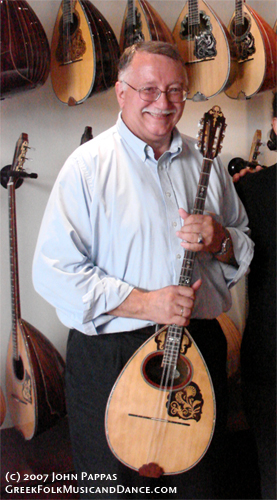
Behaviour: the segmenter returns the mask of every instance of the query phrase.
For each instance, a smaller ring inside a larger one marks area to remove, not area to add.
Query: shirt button
[[[177,226],[177,222],[174,221],[172,224],[175,228]]]
[[[180,253],[179,255],[178,253],[176,256],[177,259],[180,259],[181,257]]]
[[[166,196],[170,198],[171,197],[171,193],[170,192],[166,192]]]
[[[159,165],[159,170],[163,170],[163,166],[161,165]]]

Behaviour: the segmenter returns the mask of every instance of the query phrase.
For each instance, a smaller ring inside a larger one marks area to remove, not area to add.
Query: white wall
[[[65,159],[79,144],[85,126],[92,126],[94,137],[115,123],[118,112],[118,106],[113,89],[91,97],[78,107],[69,107],[62,104],[53,93],[50,76],[43,87],[23,93],[1,102],[1,162],[0,168],[12,162],[15,144],[21,133],[26,132],[29,137],[29,145],[35,149],[29,151],[28,156],[32,161],[24,164],[29,171],[38,173],[38,180],[26,179],[23,185],[16,191],[21,308],[22,317],[49,338],[64,357],[66,348],[67,330],[57,319],[55,311],[33,289],[31,278],[32,260],[42,216],[53,184]],[[247,101],[232,101],[223,94],[203,103],[187,102],[185,113],[179,124],[179,130],[194,137],[198,130],[198,123],[203,114],[215,104],[220,105],[228,124],[221,157],[226,166],[232,157],[239,156],[248,159],[254,133],[257,128],[261,129],[265,142],[270,128],[272,91],[268,91]],[[1,186],[0,190],[1,200],[1,326],[0,381],[3,389],[5,385],[5,361],[11,326],[8,221],[8,208],[7,191]],[[29,3],[38,16],[46,32],[50,44],[60,0],[29,0]],[[127,0],[96,0],[91,2],[97,7],[110,23],[118,39]],[[185,4],[184,0],[149,0],[172,30]],[[272,27],[277,17],[276,0],[249,0],[250,4]],[[211,0],[208,2],[226,26],[234,10],[234,0]],[[277,157],[265,147],[261,147],[264,154],[260,162],[267,165],[273,164]],[[244,293],[242,285],[235,299],[235,309],[241,301],[240,294]],[[12,425],[8,414],[3,427],[8,427]],[[236,319],[240,328],[242,320]]]

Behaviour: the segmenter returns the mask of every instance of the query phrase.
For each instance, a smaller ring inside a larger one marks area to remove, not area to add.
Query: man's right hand
[[[199,279],[190,287],[175,285],[171,285],[158,290],[149,292],[134,288],[129,296],[115,309],[107,313],[119,317],[128,317],[146,320],[161,324],[176,324],[179,326],[188,326],[193,309],[197,291],[201,285],[201,280]]]

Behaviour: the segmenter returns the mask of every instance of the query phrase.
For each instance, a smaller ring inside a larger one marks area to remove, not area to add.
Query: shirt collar
[[[154,157],[153,151],[151,147],[146,143],[133,134],[130,130],[125,124],[121,116],[121,112],[120,111],[118,118],[116,126],[118,131],[120,135],[130,146],[143,161],[147,161],[146,160],[149,156]],[[172,157],[178,155],[182,150],[182,138],[176,126],[173,130],[172,140],[170,147],[167,153]]]

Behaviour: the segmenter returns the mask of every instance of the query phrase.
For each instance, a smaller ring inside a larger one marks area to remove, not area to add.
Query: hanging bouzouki
[[[44,84],[48,76],[50,68],[50,50],[46,34],[38,18],[33,10],[25,0],[3,0],[0,2],[1,26],[0,34],[1,38],[0,42],[1,52],[0,56],[1,70],[1,81],[0,90],[1,98],[10,97],[15,94],[32,89]]]
[[[226,28],[211,7],[203,0],[188,0],[183,9],[172,32],[180,53],[185,62],[189,80],[189,89],[188,98],[196,101],[200,101],[208,99],[218,94],[230,85],[235,79],[237,66],[232,49],[231,42],[231,38]]]
[[[59,100],[65,104],[72,105],[80,104],[93,94],[106,90],[115,84],[117,73],[117,63],[119,56],[119,46],[112,29],[102,14],[87,0],[62,0],[58,13],[53,33],[51,48],[51,78],[54,91]]]
[[[134,354],[125,366],[114,385],[107,403],[105,419],[106,436],[111,451],[122,463],[144,475],[157,477],[163,474],[177,474],[186,471],[198,463],[207,451],[213,435],[215,423],[215,400],[213,387],[207,367],[203,358],[187,329],[174,325],[164,327],[146,341]],[[203,214],[212,161],[220,150],[225,128],[225,119],[219,107],[215,106],[204,115],[202,133],[199,145],[204,158],[193,213]],[[185,250],[179,285],[191,286],[194,263],[196,253]]]
[[[17,142],[12,166],[4,167],[1,182],[3,186],[8,188],[9,206],[10,245],[11,294],[12,316],[12,330],[8,348],[6,367],[6,395],[11,417],[16,428],[23,434],[24,438],[28,440],[55,424],[59,418],[63,417],[66,413],[64,387],[64,362],[59,353],[48,339],[34,327],[21,318],[18,267],[16,217],[16,210],[15,189],[21,185],[24,177],[36,177],[36,174],[27,174],[23,169],[28,143],[28,135],[23,133]],[[7,179],[7,183],[5,186],[5,174]]]
[[[152,40],[155,41],[161,41],[170,43],[174,43],[173,37],[169,29],[160,16],[150,4],[145,0],[128,0],[123,20],[120,38],[120,49],[122,53],[125,48],[139,42]]]
[[[236,80],[225,92],[227,96],[234,99],[245,98],[250,98],[259,92],[275,88],[277,81],[277,36],[275,32],[253,8],[246,4],[244,0],[236,0],[235,11],[229,24],[228,28],[236,46],[238,65],[238,74]]]

